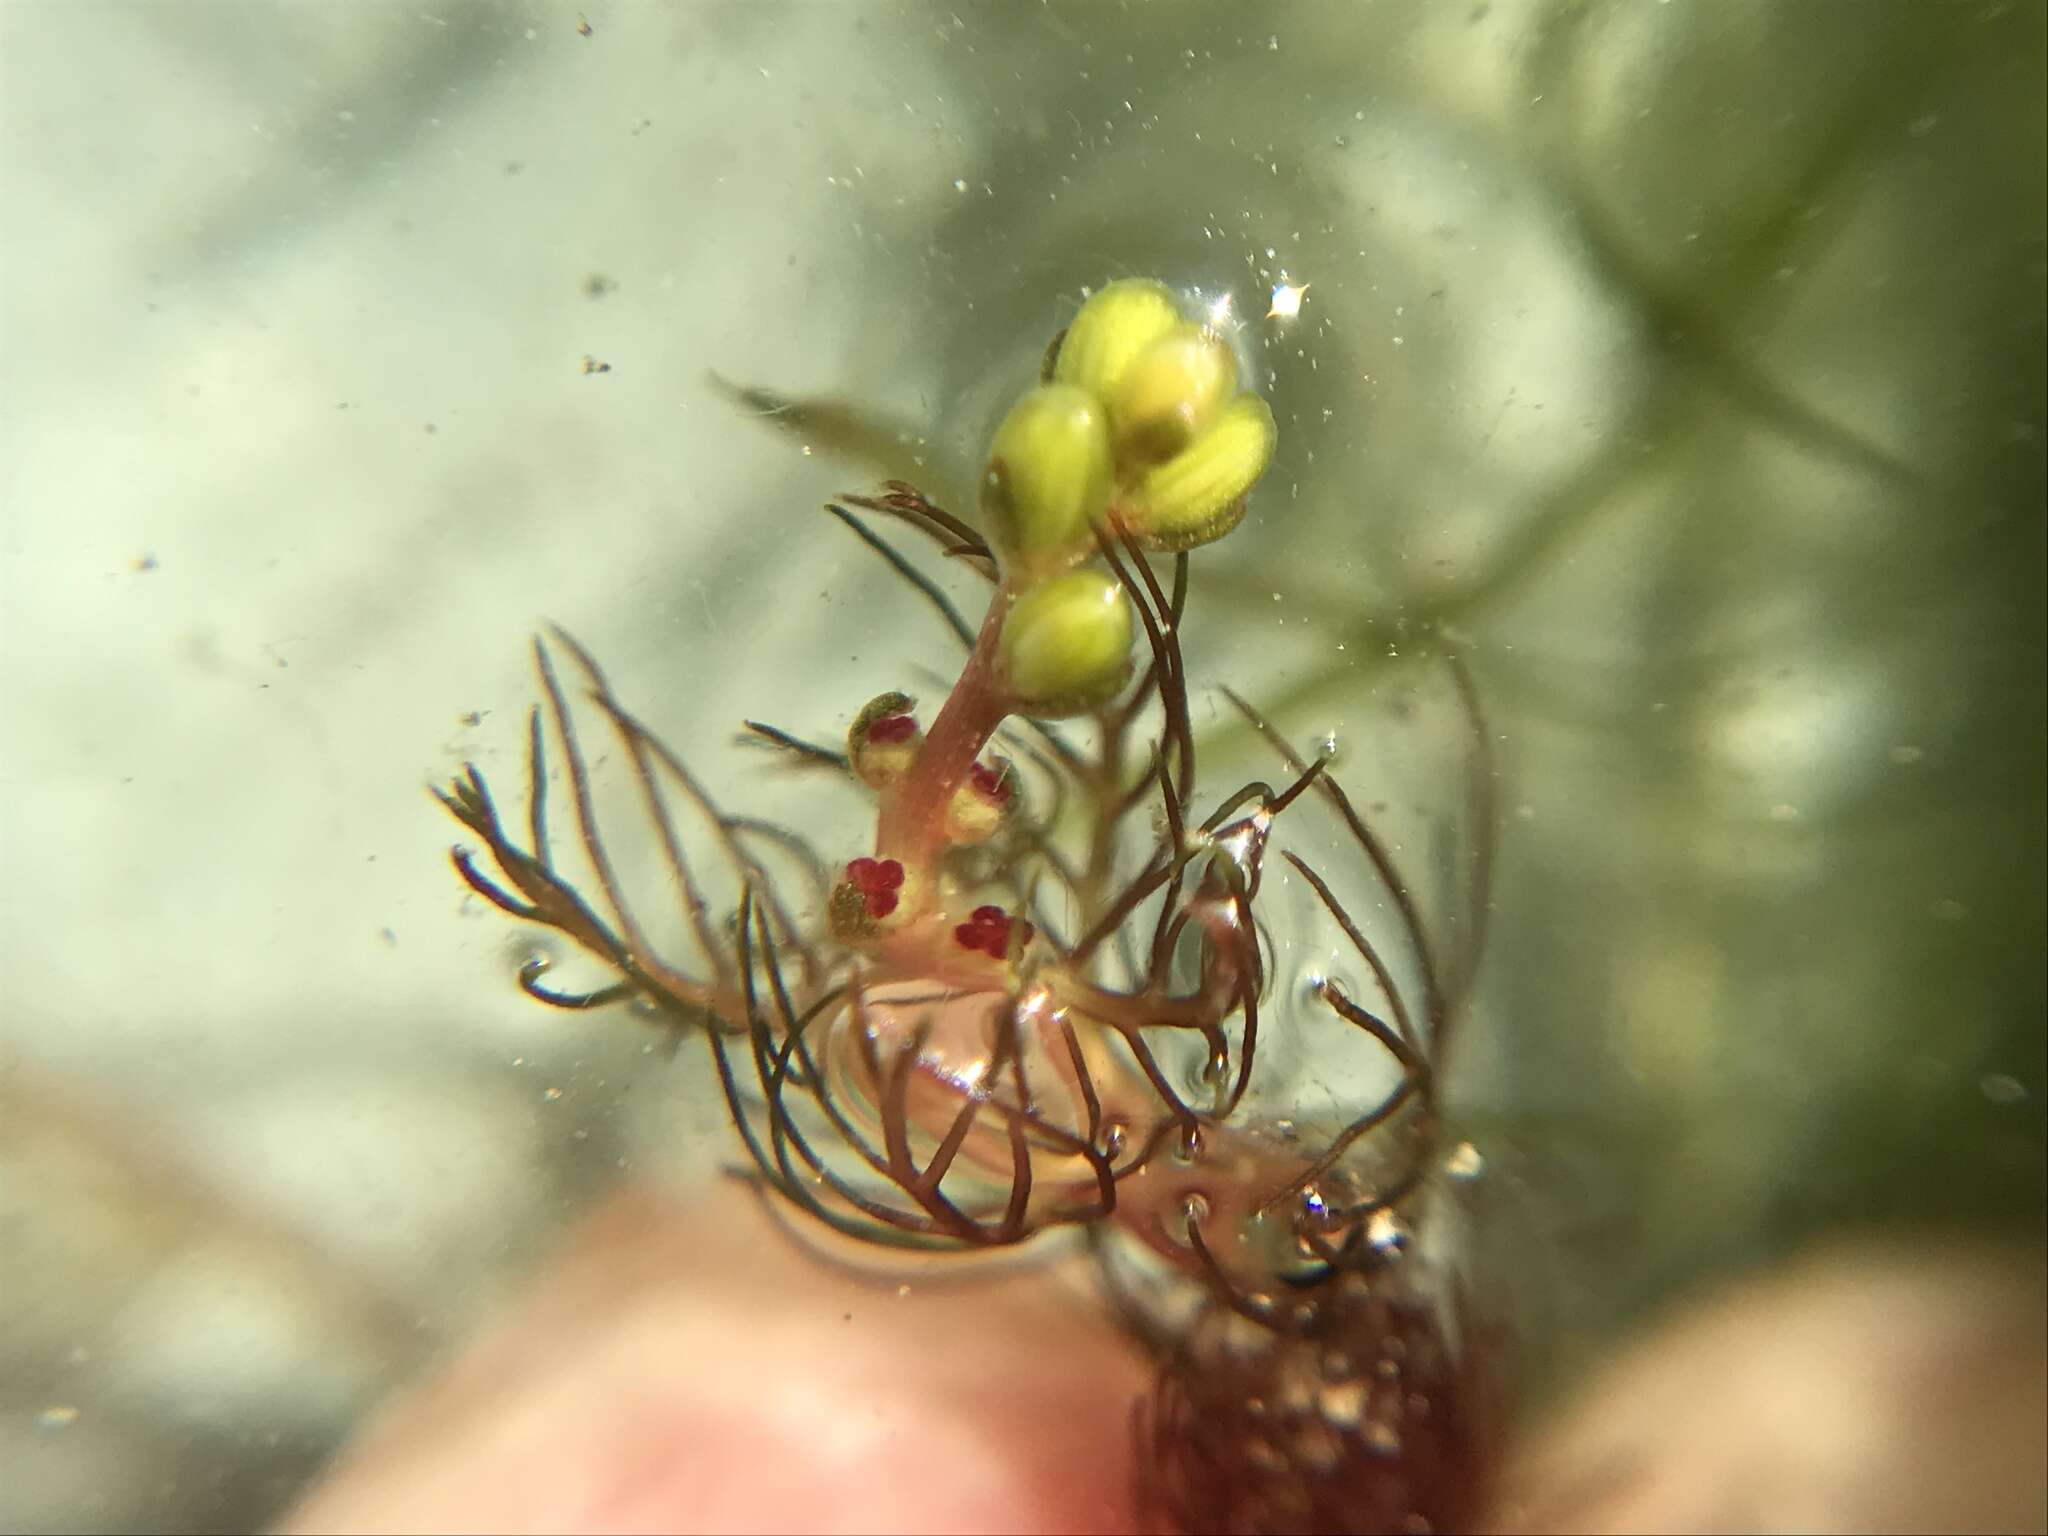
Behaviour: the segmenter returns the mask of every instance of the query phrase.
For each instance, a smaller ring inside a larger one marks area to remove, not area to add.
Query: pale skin
[[[520,1300],[442,1373],[398,1399],[285,1521],[285,1531],[1135,1531],[1129,1407],[1150,1385],[1151,1365],[1100,1308],[1084,1260],[920,1268],[913,1273],[843,1246],[822,1251],[779,1210],[735,1183],[686,1202],[634,1188],[610,1199]],[[1530,1434],[1509,1464],[1496,1529],[1646,1530],[1759,1528],[2041,1530],[2048,1520],[2041,1255],[1862,1248],[1832,1251],[1699,1300],[1621,1351],[1571,1407]]]

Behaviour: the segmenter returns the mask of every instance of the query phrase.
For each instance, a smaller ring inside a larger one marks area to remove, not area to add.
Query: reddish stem
[[[1007,587],[1001,587],[992,600],[968,660],[923,741],[908,775],[883,794],[876,840],[876,857],[898,859],[917,879],[920,907],[929,901],[932,869],[941,847],[947,810],[994,732],[1010,712],[1010,700],[998,686],[995,675],[997,641],[1012,598]]]

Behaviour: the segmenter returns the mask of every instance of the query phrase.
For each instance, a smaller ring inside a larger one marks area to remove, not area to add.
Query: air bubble
[[[1325,1386],[1317,1396],[1317,1409],[1324,1422],[1340,1429],[1356,1429],[1363,1420],[1368,1394],[1366,1384],[1357,1380]]]
[[[1264,1471],[1279,1472],[1286,1470],[1286,1461],[1268,1441],[1260,1437],[1252,1437],[1245,1445],[1246,1459],[1254,1466]]]
[[[1402,1448],[1402,1440],[1398,1427],[1384,1417],[1374,1417],[1364,1423],[1361,1436],[1366,1446],[1377,1455],[1388,1457],[1398,1456]]]
[[[1340,1438],[1325,1424],[1311,1421],[1303,1426],[1296,1439],[1296,1453],[1298,1461],[1310,1471],[1325,1475],[1334,1472],[1341,1463],[1343,1448]]]
[[[1377,1251],[1387,1258],[1395,1258],[1405,1251],[1412,1238],[1412,1231],[1406,1222],[1391,1209],[1383,1208],[1374,1212],[1368,1221],[1365,1232],[1366,1241]]]

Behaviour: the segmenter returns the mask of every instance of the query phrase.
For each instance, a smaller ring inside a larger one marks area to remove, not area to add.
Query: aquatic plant
[[[1125,1317],[1161,1354],[1161,1381],[1137,1419],[1147,1501],[1187,1525],[1221,1529],[1400,1529],[1455,1522],[1474,1507],[1491,1433],[1485,1350],[1474,1340],[1455,1272],[1424,1259],[1423,1227],[1441,1157],[1441,1064],[1483,934],[1492,811],[1486,740],[1471,682],[1454,656],[1442,665],[1466,724],[1469,907],[1459,914],[1460,962],[1445,966],[1391,851],[1319,757],[1302,755],[1247,700],[1220,690],[1285,773],[1203,800],[1181,635],[1189,614],[1192,551],[1232,533],[1275,448],[1271,410],[1239,382],[1236,352],[1160,283],[1123,279],[1087,300],[993,435],[973,525],[899,481],[830,507],[954,633],[968,654],[935,712],[892,690],[856,708],[842,745],[750,720],[748,734],[798,768],[857,781],[873,797],[873,829],[826,858],[783,828],[725,811],[687,764],[624,705],[591,655],[561,631],[534,648],[543,697],[530,716],[524,816],[508,823],[475,765],[438,795],[487,855],[457,847],[454,867],[475,891],[512,915],[564,934],[617,975],[590,993],[558,991],[538,958],[518,973],[527,993],[561,1009],[631,1001],[702,1042],[758,1178],[823,1224],[882,1244],[984,1250],[1077,1224],[1091,1229]],[[1375,1103],[1322,1128],[1256,1102],[1263,1012],[1272,1002],[1268,886],[1275,826],[1319,804],[1351,865],[1340,879],[1292,849],[1280,853],[1362,970],[1358,986],[1320,975],[1307,985],[1316,1052],[1365,1041],[1389,1070]],[[594,707],[630,769],[664,872],[681,902],[683,942],[665,948],[636,912],[601,829],[572,695]],[[979,622],[970,623],[942,584],[875,531],[878,518],[921,535],[988,589]],[[564,877],[550,829],[550,744],[563,765],[574,838],[596,879],[588,893]],[[1355,871],[1377,884],[1395,950],[1369,936],[1338,893]],[[737,900],[722,901],[699,865],[716,859]]]

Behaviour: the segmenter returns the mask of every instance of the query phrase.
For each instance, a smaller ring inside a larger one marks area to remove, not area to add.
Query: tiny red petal
[[[867,730],[867,738],[870,743],[883,744],[907,741],[917,733],[917,724],[914,716],[906,714],[880,718],[870,723]]]
[[[862,893],[865,909],[870,917],[885,917],[895,910],[899,901],[898,892],[904,881],[904,869],[900,862],[892,859],[884,860],[863,857],[851,861],[846,868],[847,879]]]
[[[1016,923],[1000,906],[986,905],[974,909],[967,920],[957,925],[954,931],[955,940],[964,948],[986,954],[997,960],[1007,959],[1010,950],[1012,933]],[[1034,931],[1029,923],[1022,925],[1024,939],[1027,943]]]

